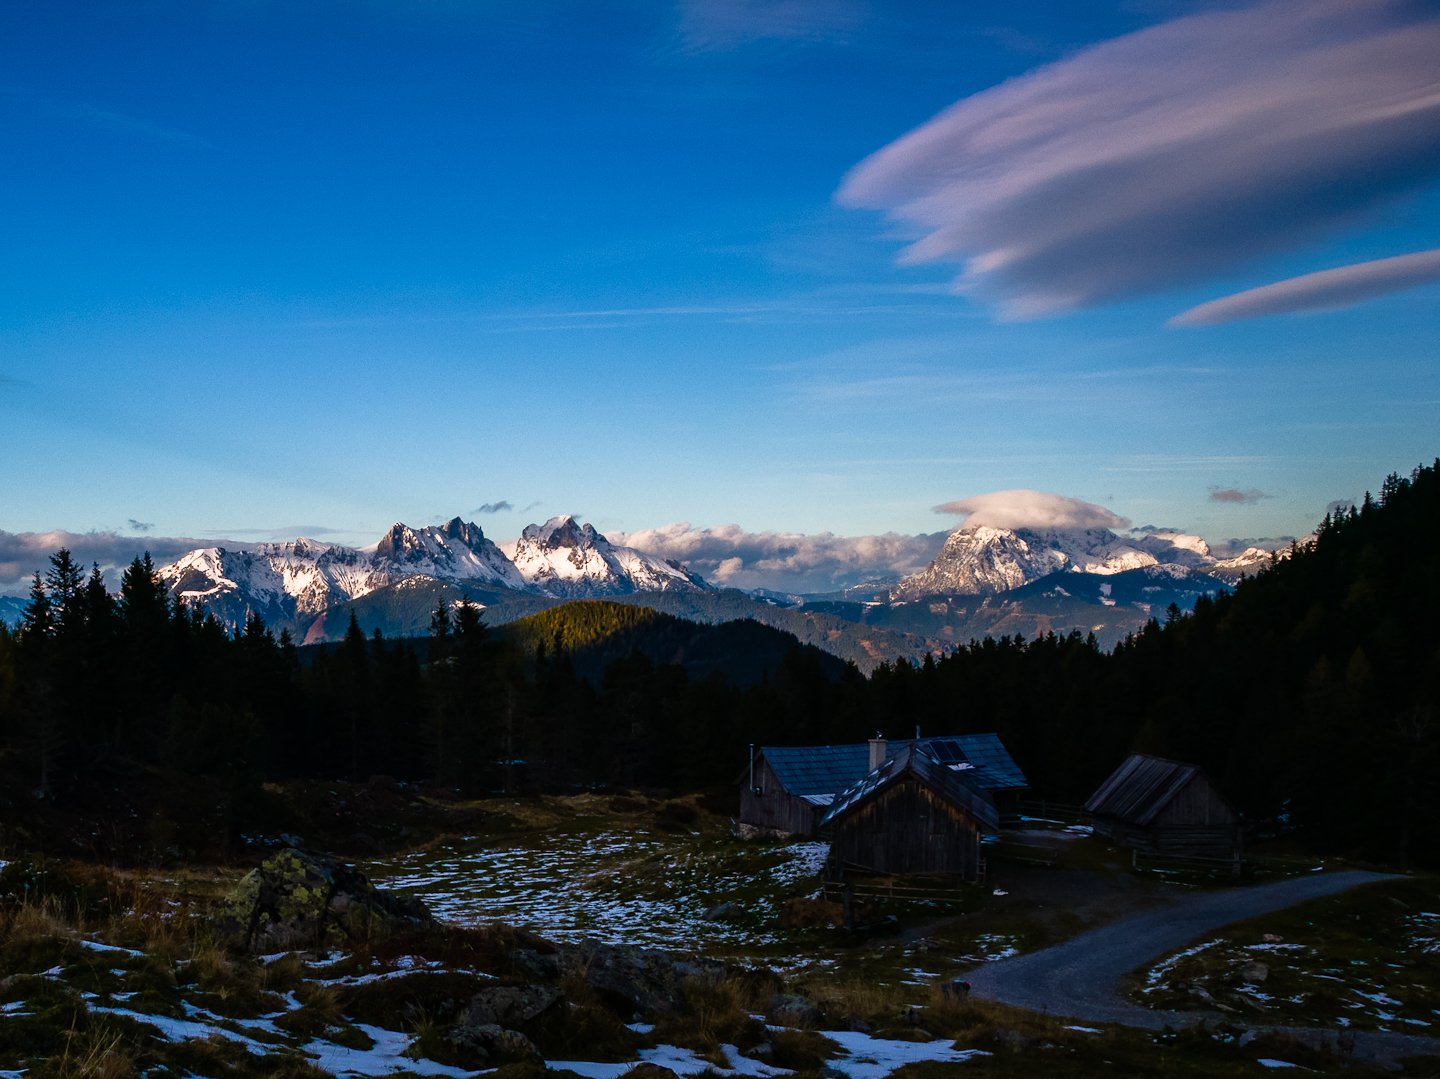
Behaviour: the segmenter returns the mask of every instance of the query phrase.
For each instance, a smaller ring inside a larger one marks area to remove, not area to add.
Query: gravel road
[[[989,963],[964,975],[974,995],[1029,1009],[1091,1022],[1107,1022],[1152,1029],[1184,1027],[1202,1021],[1238,1020],[1218,1013],[1162,1011],[1144,1008],[1120,998],[1122,976],[1223,926],[1362,885],[1395,878],[1388,874],[1352,870],[1308,875],[1269,884],[1182,896],[1165,906],[1093,929],[1055,946],[1015,958]],[[1346,1031],[1346,1037],[1355,1036],[1355,1056],[1379,1060],[1394,1059],[1401,1056],[1440,1054],[1440,1040],[1412,1035]],[[1342,1032],[1265,1027],[1314,1041],[1324,1034],[1332,1040]]]

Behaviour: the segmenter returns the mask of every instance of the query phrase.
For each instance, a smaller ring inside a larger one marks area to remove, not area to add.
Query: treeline
[[[33,584],[21,625],[13,633],[0,626],[0,753],[20,763],[24,778],[38,796],[63,799],[109,767],[139,765],[215,777],[219,789],[242,793],[265,781],[298,777],[363,779],[378,774],[441,784],[470,793],[617,786],[687,789],[727,781],[744,767],[746,741],[805,741],[863,733],[864,679],[814,648],[776,649],[781,634],[763,627],[698,627],[638,607],[585,603],[572,605],[568,617],[549,612],[522,630],[492,633],[473,604],[437,607],[428,640],[415,642],[364,635],[353,618],[342,642],[300,652],[285,631],[277,636],[256,616],[233,634],[202,609],[171,600],[147,556],[128,567],[114,596],[97,568],[87,573],[62,549]],[[769,665],[734,680],[700,657],[703,678],[655,657],[695,649],[699,640],[713,653],[734,641]],[[596,671],[595,647],[610,638],[634,639],[633,649]]]
[[[238,823],[257,785],[268,780],[392,777],[427,781],[473,793],[631,786],[684,789],[729,783],[744,770],[746,744],[807,744],[911,735],[996,730],[1045,797],[1080,802],[1129,750],[1138,749],[1201,763],[1240,810],[1254,818],[1288,818],[1319,846],[1403,860],[1440,853],[1440,728],[1435,711],[1440,691],[1440,473],[1433,467],[1386,480],[1377,498],[1324,520],[1315,542],[1185,616],[1173,610],[1108,654],[1080,635],[977,641],[942,658],[882,665],[869,677],[805,648],[767,654],[758,676],[728,677],[716,654],[774,646],[741,623],[722,628],[701,648],[693,627],[631,607],[584,603],[548,612],[505,636],[488,628],[474,605],[438,606],[424,644],[364,635],[353,619],[343,641],[302,657],[284,632],[277,637],[255,617],[233,634],[200,609],[171,601],[147,558],[131,564],[112,596],[97,568],[87,573],[63,550],[36,579],[19,630],[0,630],[0,761],[35,794],[61,803],[111,769],[141,767],[205,776]],[[607,640],[623,643],[622,655],[599,666],[594,658]]]
[[[1240,811],[1252,818],[1302,826],[1315,846],[1399,862],[1440,860],[1440,485],[1440,461],[1405,478],[1394,474],[1358,507],[1326,516],[1314,540],[1226,595],[1201,599],[1191,615],[1172,610],[1106,654],[1080,635],[978,642],[936,662],[883,668],[871,676],[869,687],[878,715],[915,715],[929,729],[997,730],[1039,790],[1058,800],[1081,801],[1132,748],[1201,764]]]

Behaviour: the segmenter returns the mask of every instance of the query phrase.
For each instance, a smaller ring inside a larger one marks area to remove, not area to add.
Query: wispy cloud
[[[938,551],[946,533],[912,536],[893,533],[854,537],[837,536],[829,532],[811,535],[781,532],[747,532],[736,524],[697,529],[686,521],[645,530],[607,534],[612,541],[682,562],[714,584],[740,588],[765,588],[802,593],[824,592],[922,570]]]
[[[1026,489],[1016,489],[983,494],[945,503],[934,508],[937,513],[962,517],[966,526],[986,526],[1008,529],[1028,528],[1043,529],[1124,529],[1129,527],[1130,521],[1101,506],[1068,496]]]
[[[1440,169],[1440,18],[1431,7],[1395,0],[1276,0],[1245,9],[1216,11],[1181,18],[1101,44],[966,99],[859,164],[844,180],[837,197],[844,205],[887,210],[913,237],[902,262],[958,261],[966,268],[957,286],[999,303],[1007,316],[1027,317],[1080,308],[1195,280],[1325,234],[1432,180]]]
[[[154,523],[144,522],[131,518],[126,521],[131,532],[148,533],[154,529]]]
[[[847,40],[865,19],[866,6],[858,0],[681,0],[679,30],[684,47],[692,51],[709,51],[729,49],[755,41],[783,41],[803,43],[833,43]]]
[[[261,540],[272,541],[287,541],[302,537],[310,538],[329,535],[349,535],[354,531],[313,524],[300,524],[273,528],[239,528],[207,533],[212,536],[246,536]]]
[[[147,140],[197,148],[212,148],[213,144],[205,138],[143,118],[137,117],[82,101],[48,97],[25,87],[0,87],[0,95],[29,102],[32,108],[48,115],[82,123],[118,134],[139,137]]]
[[[493,514],[504,511],[511,511],[515,508],[507,499],[494,502],[487,502],[482,504],[470,512],[473,514]]]
[[[1198,305],[1172,318],[1169,325],[1210,325],[1276,314],[1340,309],[1383,295],[1420,286],[1440,279],[1440,248],[1365,262],[1311,273],[1251,289]]]
[[[1248,489],[1226,488],[1212,486],[1209,490],[1208,498],[1211,502],[1225,504],[1252,505],[1275,496],[1257,489]]]

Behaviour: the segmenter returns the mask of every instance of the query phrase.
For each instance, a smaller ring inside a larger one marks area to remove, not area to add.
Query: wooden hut
[[[924,743],[905,746],[836,798],[821,820],[821,829],[831,837],[831,860],[842,869],[885,874],[955,875],[971,882],[979,878],[982,864],[981,835],[998,830],[998,814],[990,795],[975,784],[967,769],[955,770],[929,753]]]
[[[840,793],[854,785],[886,760],[917,744],[948,771],[965,774],[972,785],[986,791],[1002,806],[1029,785],[1027,779],[994,733],[930,737],[918,741],[875,738],[871,742],[821,746],[776,746],[752,747],[742,782],[739,816],[740,824],[769,831],[808,836],[816,835],[820,820]]]
[[[1084,806],[1092,816],[1096,832],[1132,848],[1153,854],[1186,857],[1222,858],[1237,861],[1241,853],[1241,829],[1239,816],[1215,790],[1202,770],[1195,765],[1137,753],[1131,755],[1102,783]]]

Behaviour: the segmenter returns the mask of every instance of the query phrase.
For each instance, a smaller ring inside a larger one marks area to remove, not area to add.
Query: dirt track
[[[1134,915],[1083,933],[1055,946],[1008,960],[989,963],[965,975],[975,996],[1083,1021],[1115,1023],[1153,1029],[1235,1019],[1218,1013],[1161,1011],[1144,1008],[1121,999],[1118,985],[1125,974],[1222,926],[1369,883],[1396,878],[1391,875],[1353,870],[1309,875],[1275,883],[1186,896],[1157,909]],[[1440,1054],[1440,1039],[1390,1033],[1345,1031],[1346,1038],[1354,1037],[1355,1056],[1380,1060],[1406,1056]],[[1342,1032],[1271,1027],[1313,1042],[1327,1036],[1332,1043]]]

